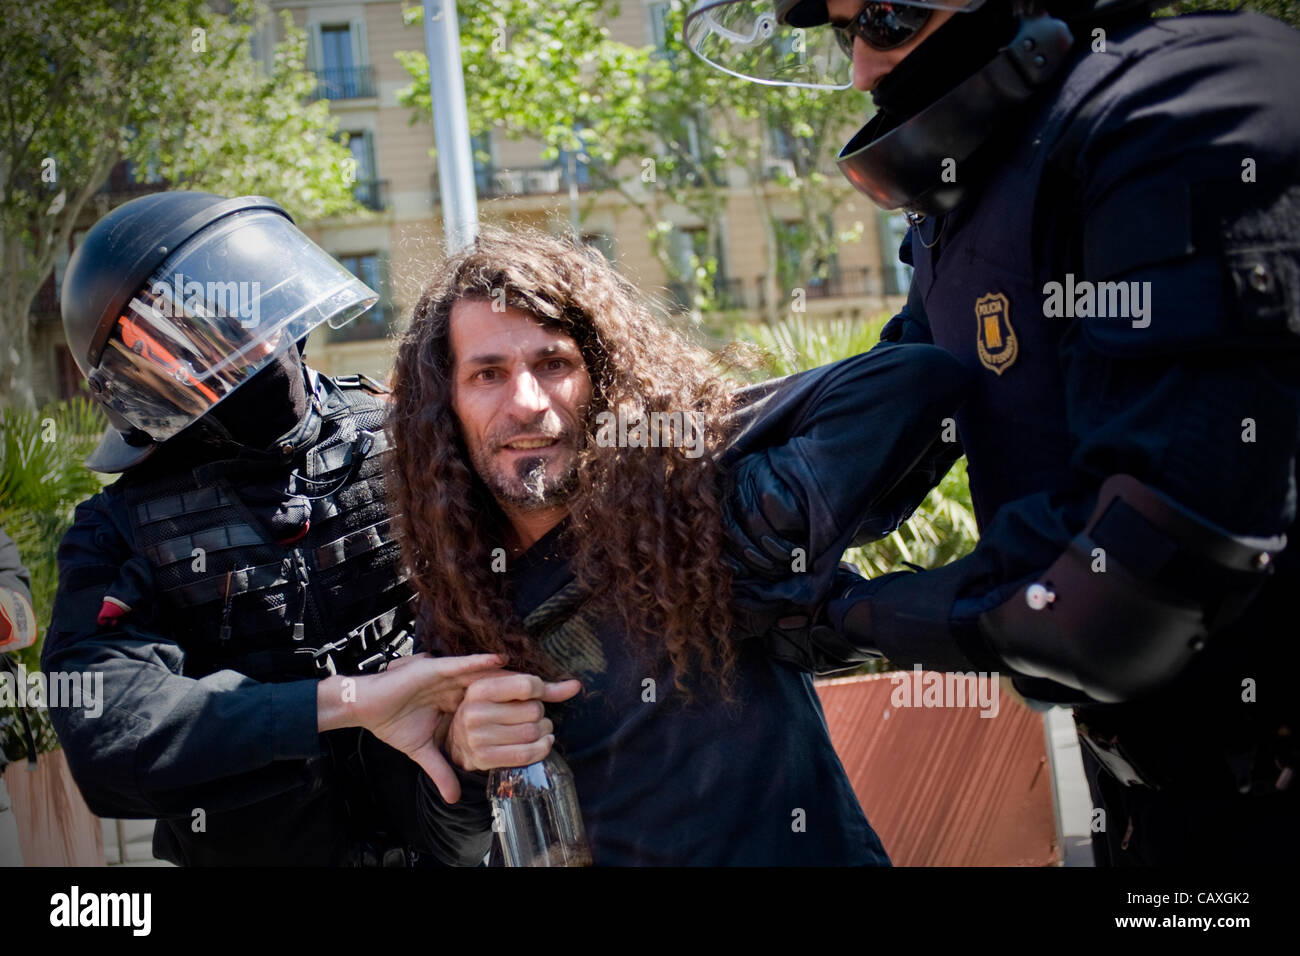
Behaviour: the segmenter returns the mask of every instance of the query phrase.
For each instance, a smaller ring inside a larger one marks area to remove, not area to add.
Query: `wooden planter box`
[[[105,866],[101,821],[88,808],[69,772],[64,754],[58,750],[40,755],[36,770],[29,772],[25,759],[8,765],[4,772],[4,781],[11,799],[24,866]]]
[[[832,680],[817,684],[833,743],[867,817],[896,866],[1048,866],[1062,863],[1043,718],[1005,693],[999,693],[997,716],[982,717],[977,707],[895,707],[890,699],[897,683],[887,674]],[[988,677],[980,677],[986,696],[991,690]]]

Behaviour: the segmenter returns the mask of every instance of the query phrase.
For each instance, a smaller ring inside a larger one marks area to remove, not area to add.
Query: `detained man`
[[[445,750],[462,772],[462,801],[481,805],[480,858],[491,838],[485,771],[539,761],[555,744],[572,769],[595,865],[888,865],[888,857],[857,801],[834,749],[810,676],[775,659],[758,641],[733,641],[735,614],[781,613],[799,600],[750,594],[748,609],[734,603],[724,504],[728,494],[757,493],[735,487],[736,455],[761,456],[774,435],[799,430],[811,465],[827,452],[813,405],[839,442],[844,418],[880,425],[882,467],[853,506],[862,514],[918,467],[956,393],[948,385],[883,416],[863,400],[898,385],[891,355],[865,357],[745,391],[717,375],[708,357],[655,319],[629,284],[599,255],[545,235],[489,233],[448,262],[422,297],[398,353],[391,430],[395,444],[397,512],[403,514],[405,554],[422,601],[423,626],[443,654],[499,653],[517,673],[472,682],[451,723]],[[847,541],[837,526],[825,548],[832,570]]]

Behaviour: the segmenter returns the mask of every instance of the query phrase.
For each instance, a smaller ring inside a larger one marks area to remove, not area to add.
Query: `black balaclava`
[[[913,50],[878,83],[872,95],[877,108],[891,119],[892,127],[921,111],[975,72],[992,58],[1015,34],[1018,21],[1007,0],[989,0],[980,9],[969,13],[958,12]]]
[[[287,349],[168,445],[181,459],[199,467],[195,473],[210,481],[222,475],[231,477],[245,506],[267,529],[274,540],[287,545],[307,534],[312,503],[299,486],[303,483],[291,461],[284,459],[275,443],[302,427],[309,413],[311,403],[300,346]],[[300,454],[301,443],[294,453]]]
[[[271,364],[261,370],[208,413],[228,431],[233,441],[261,451],[296,427],[306,415],[309,403],[301,357],[296,346],[282,352]]]

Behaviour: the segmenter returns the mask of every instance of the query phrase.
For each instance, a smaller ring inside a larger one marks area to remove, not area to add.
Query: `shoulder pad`
[[[376,395],[386,395],[391,393],[391,389],[369,376],[362,373],[354,373],[354,374],[330,376],[331,380],[341,388],[350,389],[362,389]]]

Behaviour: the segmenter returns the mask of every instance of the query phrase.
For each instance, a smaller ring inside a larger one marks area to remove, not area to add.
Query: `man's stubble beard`
[[[501,506],[524,511],[542,510],[566,503],[577,487],[577,452],[572,445],[567,445],[567,460],[549,465],[548,460],[543,456],[521,458],[514,463],[514,474],[510,475],[493,460],[493,454],[478,446],[471,453],[471,461],[475,471]],[[547,473],[557,465],[561,469],[558,474]]]

